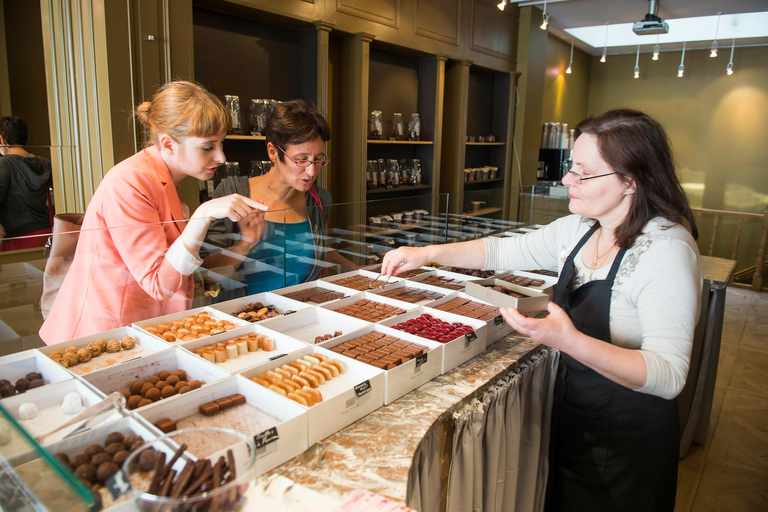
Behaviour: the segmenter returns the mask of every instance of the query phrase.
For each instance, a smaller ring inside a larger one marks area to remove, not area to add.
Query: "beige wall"
[[[571,43],[549,36],[547,44],[543,93],[544,99],[542,106],[542,122],[551,122],[568,123],[569,129],[573,129],[577,123],[586,117],[591,73],[591,57],[574,47],[572,70],[571,74],[565,73],[569,63]]]
[[[677,69],[680,63],[681,52],[663,52],[658,61],[652,61],[650,54],[640,54],[640,79],[632,79],[635,55],[610,56],[604,65],[597,56],[592,58],[592,71],[587,108],[589,113],[598,113],[614,107],[633,107],[647,112],[659,120],[667,131],[674,149],[679,172],[692,205],[700,207],[762,213],[768,202],[768,64],[768,47],[736,48],[734,59],[734,74],[728,77],[725,72],[730,52],[724,47],[717,58],[709,58],[709,51],[703,50],[685,52],[685,77],[677,78]]]

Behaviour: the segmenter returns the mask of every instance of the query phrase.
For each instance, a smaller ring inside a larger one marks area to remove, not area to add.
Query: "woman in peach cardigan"
[[[41,338],[49,345],[112,329],[145,319],[190,309],[193,292],[192,273],[202,262],[198,254],[209,225],[214,219],[229,218],[234,222],[259,216],[249,214],[267,208],[246,197],[234,194],[209,201],[201,205],[190,218],[188,209],[180,197],[180,182],[188,176],[202,180],[211,179],[219,164],[224,163],[223,141],[230,124],[230,114],[216,97],[197,84],[179,81],[162,85],[150,102],[144,102],[136,109],[136,118],[148,128],[152,145],[119,163],[106,174],[87,208],[73,262],[40,332]]]

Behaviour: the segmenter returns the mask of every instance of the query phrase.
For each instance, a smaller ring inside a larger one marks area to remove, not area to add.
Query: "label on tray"
[[[276,355],[269,358],[270,361],[273,361],[286,356],[288,354],[282,353],[277,355]]]
[[[118,470],[115,474],[104,482],[104,484],[114,499],[116,499],[128,492],[131,486],[125,474],[122,470]]]
[[[494,318],[495,325],[500,325],[504,323],[504,320],[502,316],[500,315]]]
[[[254,436],[254,440],[258,455],[262,455],[262,451],[266,451],[266,446],[278,440],[279,437],[276,426],[269,429]]]
[[[419,356],[417,356],[415,365],[418,370],[422,365],[426,363],[428,359],[428,352],[424,354]]]
[[[355,385],[354,389],[357,397],[359,398],[371,392],[372,388],[369,379],[357,385]]]
[[[476,340],[477,338],[477,334],[473,331],[472,331],[466,334],[466,336],[467,342],[470,343]]]

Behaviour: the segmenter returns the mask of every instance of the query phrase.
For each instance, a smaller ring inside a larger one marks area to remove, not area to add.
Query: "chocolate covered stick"
[[[157,489],[159,486],[163,471],[165,463],[166,455],[164,452],[159,452],[156,457],[154,471],[152,480],[148,489],[148,493],[153,494],[157,494]]]
[[[179,497],[181,492],[187,484],[192,476],[194,472],[195,466],[196,463],[188,461],[184,468],[179,475],[172,487],[170,493],[170,497],[175,498]]]
[[[163,471],[164,474],[169,472],[175,463],[180,457],[187,448],[187,444],[182,444],[174,454],[170,461],[166,466]]]
[[[212,471],[211,461],[207,459],[203,461],[204,466],[202,472],[195,481],[182,491],[182,495],[191,495],[195,493],[198,489],[202,485],[211,477]]]
[[[211,489],[215,489],[220,485],[221,471],[223,467],[226,462],[223,456],[221,456],[213,468],[213,480],[212,484]]]
[[[227,456],[229,468],[229,477],[227,478],[227,482],[233,481],[236,477],[236,470],[234,456],[232,450],[228,448],[227,452]]]
[[[176,470],[171,470],[168,474],[162,487],[156,496],[164,497],[168,497],[169,495],[173,480],[176,474]]]

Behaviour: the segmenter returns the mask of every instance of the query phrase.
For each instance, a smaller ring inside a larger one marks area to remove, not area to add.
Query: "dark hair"
[[[598,149],[602,157],[626,184],[634,180],[635,188],[627,218],[615,231],[616,243],[622,248],[630,248],[649,220],[661,217],[673,222],[680,223],[687,219],[693,238],[699,238],[694,216],[676,173],[668,138],[662,126],[647,114],[632,109],[615,109],[598,116],[589,117],[580,122],[575,129],[575,138],[586,133],[597,137]]]
[[[298,99],[279,103],[268,116],[264,130],[266,141],[285,149],[288,145],[305,143],[314,140],[319,136],[325,141],[330,140],[331,134],[330,127],[321,113],[304,100]],[[279,161],[284,163],[284,156],[282,152],[278,152]]]
[[[146,101],[139,105],[135,112],[136,119],[150,130],[150,142],[157,143],[157,138],[160,133],[166,133],[179,143],[189,137],[208,137],[218,135],[229,130],[231,119],[230,113],[218,98],[199,84],[186,81],[175,81],[164,84],[159,88],[150,101]]]
[[[0,118],[0,134],[5,140],[8,145],[23,146],[27,144],[28,138],[28,127],[25,121],[21,118],[17,116],[7,116]]]

